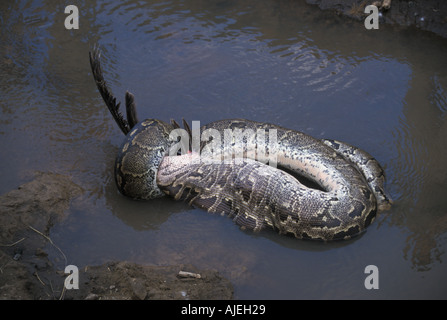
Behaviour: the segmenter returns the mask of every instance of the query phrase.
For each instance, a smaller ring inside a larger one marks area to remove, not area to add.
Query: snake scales
[[[256,152],[251,152],[259,147],[255,140],[234,138],[227,144],[205,139],[200,142],[200,154],[168,155],[168,151],[178,141],[169,134],[180,126],[172,119],[170,124],[156,119],[147,119],[138,123],[133,94],[126,92],[126,121],[119,110],[120,106],[107,87],[101,71],[99,50],[95,48],[90,54],[90,63],[97,87],[116,122],[126,136],[115,162],[115,179],[120,193],[135,199],[151,199],[165,194],[211,212],[227,215],[242,228],[258,231],[269,226],[282,234],[290,234],[298,238],[329,240],[348,239],[361,233],[374,219],[378,210],[387,209],[391,203],[384,191],[384,173],[378,162],[365,151],[342,142],[331,140],[319,140],[300,132],[269,124],[240,119],[232,119],[213,122],[200,128],[201,134],[210,130],[223,136],[225,130],[266,130],[276,130],[276,150],[269,150],[268,137],[265,146],[266,156],[276,153],[277,168],[256,160]],[[223,156],[230,146],[235,153],[242,152],[243,160],[232,158],[224,160]],[[314,187],[309,187],[299,181],[298,176],[304,177],[313,182]],[[184,120],[185,128],[191,138],[191,130]],[[216,149],[224,152],[216,154]]]

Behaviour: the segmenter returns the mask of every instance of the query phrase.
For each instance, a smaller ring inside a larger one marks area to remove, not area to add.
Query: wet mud
[[[0,233],[0,299],[31,299],[35,300],[62,299],[85,299],[89,300],[110,299],[177,299],[231,299],[233,295],[233,285],[214,270],[200,270],[191,265],[158,266],[137,264],[125,261],[113,261],[99,265],[80,267],[75,274],[65,269],[70,260],[50,237],[51,227],[60,222],[70,213],[70,203],[73,198],[81,196],[83,192],[82,188],[72,182],[69,176],[51,173],[38,173],[34,180],[24,184],[0,197],[0,223],[2,227]]]

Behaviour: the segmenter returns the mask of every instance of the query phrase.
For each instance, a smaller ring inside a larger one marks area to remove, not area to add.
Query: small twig
[[[52,240],[47,236],[41,232],[29,225],[28,226],[28,227],[45,238],[52,243]]]
[[[38,275],[37,271],[34,273],[37,278],[42,285],[45,286],[45,284],[40,278]]]
[[[45,238],[61,253],[65,260],[65,265],[67,265],[67,259],[65,255],[61,249],[55,244],[53,242],[50,238],[36,229],[29,225],[28,226],[29,228],[39,234]]]
[[[64,299],[64,295],[66,290],[66,288],[64,284],[60,297],[59,296],[59,300],[63,300]]]
[[[14,261],[12,259],[6,262],[6,263],[1,266],[0,267],[0,273],[3,274],[3,268],[12,261]]]
[[[36,271],[32,274],[36,276],[36,277],[43,286],[47,286],[46,285],[41,279],[38,275],[37,271]],[[46,293],[48,297],[50,297],[49,293],[45,290],[44,292]]]
[[[11,244],[0,244],[0,246],[5,247],[11,247],[19,243],[24,240],[26,239],[24,238],[21,239]]]
[[[53,299],[55,299],[55,294],[52,284],[51,280],[49,280],[49,284],[51,289],[51,294],[52,292]]]

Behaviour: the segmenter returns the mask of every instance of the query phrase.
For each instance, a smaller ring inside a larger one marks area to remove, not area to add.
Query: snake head
[[[115,163],[115,178],[118,189],[124,195],[135,199],[146,200],[163,196],[164,194],[157,185],[156,181],[158,168],[163,158],[169,149],[171,142],[169,139],[169,134],[173,128],[172,126],[162,121],[154,119],[147,119],[140,123],[136,124],[126,136],[122,144]]]

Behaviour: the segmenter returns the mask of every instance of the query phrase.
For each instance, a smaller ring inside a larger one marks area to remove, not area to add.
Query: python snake
[[[379,163],[365,151],[345,143],[333,140],[319,140],[298,131],[287,129],[276,125],[241,119],[232,119],[217,121],[201,127],[199,133],[204,134],[211,131],[225,137],[225,131],[250,130],[276,133],[276,144],[269,144],[269,139],[261,146],[249,137],[239,139],[234,136],[220,142],[202,138],[199,152],[180,155],[169,153],[171,147],[178,141],[169,134],[180,127],[173,119],[170,124],[156,119],[147,119],[138,123],[133,94],[126,92],[127,121],[118,110],[120,106],[107,87],[101,71],[99,50],[95,48],[90,54],[90,63],[97,87],[116,122],[126,136],[115,162],[115,178],[118,189],[122,194],[135,199],[152,199],[166,194],[213,213],[218,213],[231,217],[235,223],[243,228],[258,231],[268,227],[275,229],[281,234],[290,234],[297,238],[328,240],[348,239],[363,232],[374,219],[378,210],[389,209],[391,201],[384,192],[385,179],[384,172]],[[274,153],[278,169],[260,160],[255,151],[263,147],[267,158]],[[242,160],[235,157],[223,158],[229,152],[243,154]],[[313,183],[312,187],[306,186],[298,177],[304,177]],[[184,120],[186,130],[191,139],[191,130]]]

